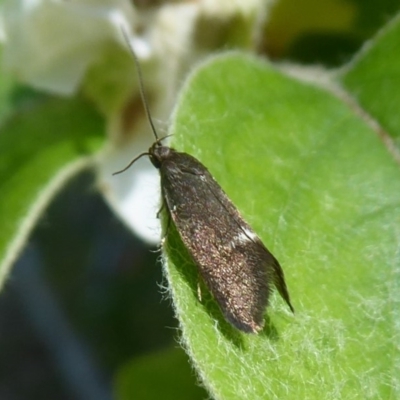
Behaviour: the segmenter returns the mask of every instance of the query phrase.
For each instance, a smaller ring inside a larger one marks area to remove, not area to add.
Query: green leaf
[[[0,76],[0,124],[10,111],[10,94],[14,83],[12,78],[8,75],[1,71]],[[2,58],[2,54],[3,50],[0,46],[0,61]]]
[[[103,141],[104,129],[101,119],[88,105],[81,101],[52,100],[31,102],[15,108],[12,115],[1,125],[0,140],[0,224],[1,228],[0,239],[0,288],[4,282],[12,265],[43,210],[59,189],[63,187],[68,179],[89,164],[90,156],[99,148]]]
[[[125,400],[138,399],[142,400],[165,399],[184,400],[189,399],[194,400],[199,399],[204,399],[206,395],[203,389],[196,385],[195,373],[191,368],[187,355],[180,348],[171,348],[160,352],[147,355],[134,359],[122,367],[118,373],[116,380],[116,398],[119,400]]]
[[[286,76],[267,63],[240,54],[229,54],[211,60],[193,73],[183,92],[174,117],[172,128],[174,147],[192,154],[206,165],[246,219],[281,263],[296,312],[293,316],[277,293],[266,311],[266,328],[258,335],[240,333],[226,322],[209,294],[203,290],[201,302],[198,297],[198,273],[173,228],[168,237],[165,266],[182,332],[182,339],[205,385],[216,399],[283,399],[396,398],[400,397],[399,312],[400,173],[399,167],[367,120],[350,105],[327,90]]]
[[[400,97],[400,57],[398,53],[398,49],[400,44],[400,13],[381,31],[373,41],[367,43],[364,48],[356,58],[345,68],[344,68],[340,77],[349,93],[356,98],[363,111],[370,114],[379,124],[384,133],[396,138],[400,145],[400,115],[399,111]]]

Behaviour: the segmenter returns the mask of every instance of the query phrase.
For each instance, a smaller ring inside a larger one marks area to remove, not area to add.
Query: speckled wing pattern
[[[165,159],[160,167],[161,183],[164,200],[184,244],[189,251],[201,275],[220,307],[226,319],[237,328],[245,332],[257,332],[263,328],[263,312],[268,303],[269,295],[274,284],[291,309],[292,309],[282,270],[277,260],[266,248],[258,237],[240,215],[238,211],[205,167],[195,158],[185,153],[181,153],[171,149],[171,154]]]

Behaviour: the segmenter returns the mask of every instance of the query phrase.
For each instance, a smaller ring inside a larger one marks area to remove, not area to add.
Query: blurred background
[[[112,213],[95,189],[95,176],[87,170],[71,181],[46,211],[15,266],[0,299],[0,400],[49,399],[93,400],[122,399],[196,399],[207,398],[207,393],[200,386],[187,357],[178,344],[179,336],[170,300],[165,298],[160,253],[156,246],[150,246],[132,234]],[[347,62],[371,36],[400,9],[399,1],[392,0],[277,0],[268,16],[257,52],[273,60],[337,67]],[[157,7],[164,2],[140,0],[140,7]]]

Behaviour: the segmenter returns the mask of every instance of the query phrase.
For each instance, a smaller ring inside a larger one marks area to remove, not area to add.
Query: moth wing
[[[259,331],[263,325],[263,313],[268,301],[272,282],[276,285],[291,308],[289,297],[284,280],[283,272],[278,262],[244,220],[221,188],[208,171],[198,160],[184,153],[179,153],[179,158],[160,168],[162,183],[163,195],[171,215],[183,242],[189,251],[203,278],[220,307],[226,319],[239,329],[249,333]]]
[[[210,191],[214,192],[214,186],[222,192],[224,196],[217,196],[221,201],[224,208],[232,211],[230,213],[242,230],[248,237],[253,239],[255,245],[260,253],[267,253],[268,256],[262,257],[267,264],[267,272],[268,280],[272,281],[280,294],[287,304],[292,312],[294,313],[294,309],[291,303],[289,293],[286,284],[283,270],[278,261],[262,242],[252,229],[242,217],[236,208],[224,192],[217,182],[213,179],[214,185],[210,185]]]

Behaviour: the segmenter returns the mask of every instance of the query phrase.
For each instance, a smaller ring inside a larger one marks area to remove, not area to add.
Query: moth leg
[[[161,206],[156,215],[157,219],[160,219],[160,215],[163,210],[165,206],[165,202],[163,198]]]
[[[198,279],[197,286],[197,296],[200,303],[202,303],[202,294],[200,282]]]
[[[168,235],[170,227],[171,221],[171,216],[168,212],[167,215],[167,224],[166,228],[165,233],[161,239],[161,243],[162,247],[164,245]],[[163,205],[162,208],[164,206],[164,202],[163,201]],[[161,207],[160,212],[162,209]]]

